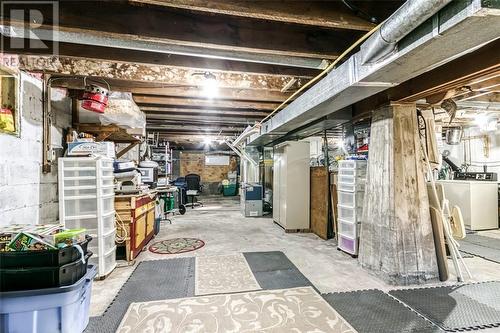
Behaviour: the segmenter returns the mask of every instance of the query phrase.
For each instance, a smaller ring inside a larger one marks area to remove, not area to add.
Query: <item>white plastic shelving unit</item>
[[[98,266],[97,277],[103,277],[110,273],[116,266],[115,225],[114,192],[113,159],[97,157],[65,157],[58,160],[60,223],[71,229],[86,228],[88,233],[94,238],[89,244],[88,249],[93,252],[93,256],[89,259],[90,263]]]
[[[339,228],[338,247],[341,250],[354,256],[358,256],[359,234],[366,178],[367,160],[344,160],[339,162],[338,185],[338,224]]]

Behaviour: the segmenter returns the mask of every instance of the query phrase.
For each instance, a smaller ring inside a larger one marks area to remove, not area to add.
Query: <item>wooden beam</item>
[[[204,116],[196,115],[162,114],[147,114],[147,121],[149,122],[166,120],[187,121],[196,121],[206,123],[222,123],[245,124],[252,124],[261,119],[262,118],[256,117],[251,118],[249,117],[223,117],[211,115],[202,115]]]
[[[130,143],[128,146],[127,146],[122,149],[118,152],[116,154],[116,158],[119,158],[124,155],[129,151],[135,147],[135,146],[139,144],[139,142],[138,141]]]
[[[112,91],[119,91],[130,92],[139,95],[166,96],[177,97],[200,98],[206,98],[203,91],[202,87],[196,86],[190,86],[172,85],[111,79],[107,79]],[[252,101],[275,102],[283,102],[289,95],[289,93],[283,93],[277,90],[261,89],[250,89],[228,88],[223,87],[218,88],[217,99],[226,100],[239,100]],[[77,79],[69,77],[53,75],[58,78],[53,82],[52,87],[59,87],[80,90],[84,89],[83,78]]]
[[[60,42],[65,42],[121,48],[138,49],[177,54],[204,57],[217,58],[315,68],[321,68],[318,62],[307,64],[306,60],[334,59],[360,36],[360,32],[346,30],[324,29],[303,25],[293,25],[270,21],[255,22],[252,18],[228,16],[223,19],[213,15],[203,15],[198,12],[192,12],[147,6],[134,6],[118,1],[103,2],[99,1],[69,1],[59,3],[58,25]],[[46,26],[51,27],[50,15],[44,15],[41,8],[43,17],[47,19]],[[37,36],[42,36],[43,26],[34,30]],[[3,22],[15,23],[6,15]],[[47,34],[47,38],[53,38],[53,34]]]
[[[390,284],[405,285],[422,283],[437,279],[438,274],[433,234],[429,210],[429,203],[424,173],[416,113],[416,106],[411,104],[405,105],[393,104],[374,110],[371,126],[370,154],[363,211],[363,231],[360,238],[359,261],[362,267],[372,272]]]
[[[261,118],[267,116],[269,112],[256,111],[246,110],[237,110],[215,109],[186,108],[166,107],[145,106],[141,106],[140,109],[148,115],[161,114],[181,114],[204,115],[231,115],[251,117],[259,117]]]
[[[19,57],[20,64],[20,68],[27,71],[40,72],[70,76],[82,76],[108,78],[141,82],[157,83],[173,85],[194,86],[202,86],[204,79],[201,71],[196,69],[158,65],[151,65],[131,63],[122,63],[65,57],[56,57],[23,55]],[[215,76],[219,87],[242,89],[261,89],[280,90],[293,77],[289,76],[212,71],[211,73]]]
[[[121,62],[162,65],[166,65],[199,69],[203,71],[215,70],[248,73],[258,73],[280,75],[288,75],[307,78],[312,78],[318,74],[320,70],[305,68],[247,62],[210,58],[204,58],[181,55],[125,49],[98,46],[88,47],[82,47],[82,45],[71,43],[59,43],[58,56],[73,57]],[[24,54],[47,55],[45,49],[9,49],[7,43],[3,52],[19,53]]]
[[[278,104],[280,103],[248,101],[237,101],[213,99],[200,99],[176,97],[148,96],[150,95],[133,95],[134,100],[139,106],[143,105],[178,106],[196,107],[219,108],[242,109],[269,110],[273,110],[280,105]]]
[[[200,134],[201,133],[207,133],[212,132],[216,133],[221,132],[225,132],[238,133],[243,131],[246,126],[238,126],[240,127],[232,126],[214,126],[216,125],[208,126],[203,126],[191,124],[168,124],[164,125],[159,125],[147,126],[147,131],[170,131],[191,132]]]
[[[280,102],[285,101],[289,94],[276,91],[260,89],[261,90],[253,89],[244,89],[218,88],[217,100],[251,101]],[[129,88],[127,91],[133,92],[135,96],[140,95],[151,95],[162,96],[181,97],[200,98],[198,99],[206,98],[203,93],[203,90],[199,87],[166,86],[161,88]]]
[[[332,2],[320,1],[322,2],[292,1],[285,2],[277,1],[232,1],[202,0],[130,0],[139,4],[146,4],[191,10],[217,14],[221,14],[249,18],[281,22],[289,24],[291,23],[329,28],[358,30],[367,31],[371,30],[375,25],[350,13],[346,7],[342,8],[343,4],[338,1],[337,6],[332,6]]]

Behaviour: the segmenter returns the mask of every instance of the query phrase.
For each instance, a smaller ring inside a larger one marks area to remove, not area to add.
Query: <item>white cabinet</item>
[[[59,158],[58,162],[60,223],[66,227],[72,229],[85,228],[93,238],[88,249],[94,253],[88,261],[98,266],[98,272],[97,277],[103,277],[110,273],[116,266],[115,253],[115,231],[114,190],[113,159],[98,157],[70,157],[66,158]]]
[[[309,229],[310,171],[309,163],[310,157],[310,146],[309,142],[301,142],[289,141],[274,147],[273,182],[273,220],[285,229]]]
[[[497,229],[499,225],[498,222],[498,182],[479,181],[445,180],[436,182],[443,185],[444,189],[444,193],[450,204],[450,209],[455,205],[460,207],[464,221],[466,227],[471,230],[478,230]]]

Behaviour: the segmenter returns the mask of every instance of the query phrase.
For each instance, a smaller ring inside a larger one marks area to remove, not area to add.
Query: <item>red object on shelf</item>
[[[85,91],[82,98],[82,108],[91,111],[99,113],[104,113],[106,107],[108,103],[109,90],[94,84],[90,84],[85,86]]]
[[[363,145],[357,149],[357,152],[360,153],[368,152],[369,148],[369,145],[367,144],[365,144]]]

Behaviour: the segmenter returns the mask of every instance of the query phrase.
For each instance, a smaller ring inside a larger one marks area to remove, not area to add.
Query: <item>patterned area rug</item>
[[[196,250],[204,246],[205,244],[202,240],[194,238],[176,238],[172,239],[164,240],[153,243],[149,248],[149,251],[154,253],[161,254],[175,254],[188,252]]]
[[[195,272],[195,295],[203,295],[238,292],[251,291],[262,289],[255,278],[243,254],[236,254],[232,255],[209,256],[201,257],[196,257]]]
[[[268,291],[261,291],[233,294],[217,295],[158,301],[131,304],[118,329],[117,333],[142,332],[254,332],[258,331],[277,332],[310,332],[353,333],[357,332],[310,287]]]

